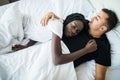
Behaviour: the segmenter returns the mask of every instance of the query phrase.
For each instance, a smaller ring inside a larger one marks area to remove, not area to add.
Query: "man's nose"
[[[94,20],[95,19],[95,15],[94,17],[90,20]]]

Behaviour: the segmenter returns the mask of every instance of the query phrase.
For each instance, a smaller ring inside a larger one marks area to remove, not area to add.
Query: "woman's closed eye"
[[[73,25],[73,27],[72,25],[73,29],[76,29],[76,26]]]
[[[73,28],[77,34],[82,30],[80,30],[78,29],[77,26],[73,26]]]

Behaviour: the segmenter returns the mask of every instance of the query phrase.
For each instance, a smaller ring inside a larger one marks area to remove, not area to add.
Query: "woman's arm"
[[[13,51],[17,51],[31,46],[35,44],[37,42],[35,41],[31,40],[25,45],[16,45],[13,47],[12,48]]]
[[[106,70],[107,72],[107,67],[99,64],[96,64],[96,70],[95,74],[96,72],[95,79],[96,80],[105,80]]]
[[[61,40],[56,34],[52,33],[52,51],[53,61],[55,65],[62,64],[72,61],[88,53],[95,51],[97,48],[96,42],[94,40],[90,40],[84,48],[74,52],[70,54],[63,54],[62,51],[61,44]]]

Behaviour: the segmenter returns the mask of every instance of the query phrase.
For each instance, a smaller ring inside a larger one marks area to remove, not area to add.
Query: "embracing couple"
[[[67,63],[73,61],[74,61],[74,66],[76,67],[82,63],[87,62],[85,61],[95,60],[96,65],[94,66],[96,67],[95,74],[95,80],[105,80],[105,76],[107,69],[108,66],[111,66],[111,59],[110,48],[110,44],[105,34],[105,33],[109,31],[115,27],[118,21],[118,19],[116,15],[113,11],[106,9],[102,9],[98,14],[91,19],[91,21],[86,20],[82,14],[77,13],[73,13],[67,16],[65,20],[62,19],[57,16],[52,12],[50,12],[43,17],[41,21],[41,24],[44,26],[48,24],[49,25],[49,19],[55,19],[51,21],[50,20],[50,24],[54,25],[56,28],[59,27],[60,27],[58,31],[59,32],[63,34],[61,35],[60,35],[54,32],[51,32],[51,38],[49,38],[52,42],[51,46],[52,48],[52,55],[53,63],[56,65]],[[25,46],[19,45],[14,46],[13,49],[14,50],[16,51],[21,49],[26,48],[35,44],[36,42],[37,41],[30,40],[30,42],[26,45]],[[68,48],[70,52],[70,54],[63,54],[62,51],[61,44],[61,40],[63,41]],[[46,35],[48,34],[43,33]]]

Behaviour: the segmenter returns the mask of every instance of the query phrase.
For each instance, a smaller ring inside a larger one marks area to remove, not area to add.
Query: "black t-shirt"
[[[105,34],[101,36],[103,37],[99,38],[95,38],[90,35],[89,36],[88,29],[88,23],[87,21],[86,26],[85,25],[83,31],[81,31],[77,36],[70,38],[64,36],[64,34],[62,39],[63,41],[66,45],[70,51],[70,52],[74,52],[83,48],[84,48],[87,43],[90,39],[94,39],[96,41],[97,45],[97,50],[95,52],[89,53],[81,57],[74,61],[74,66],[76,67],[80,64],[84,62],[89,61],[94,59],[96,63],[106,66],[110,66],[111,64],[111,60],[110,49],[110,45],[108,40]]]

